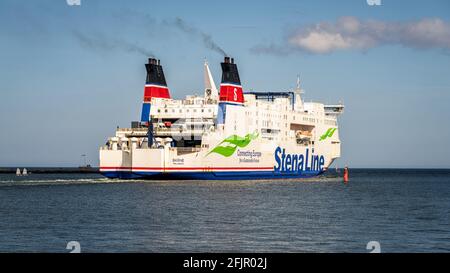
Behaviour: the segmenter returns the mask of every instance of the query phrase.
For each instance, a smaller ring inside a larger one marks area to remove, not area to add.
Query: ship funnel
[[[149,121],[151,102],[153,98],[161,98],[170,99],[170,93],[166,81],[162,67],[159,60],[153,58],[149,58],[147,64],[145,64],[146,70],[147,71],[146,82],[144,90],[144,95],[142,111],[141,118],[141,122],[147,122]]]
[[[226,106],[231,104],[232,105],[243,106],[244,100],[243,92],[237,66],[234,62],[234,59],[226,56],[221,64],[222,72],[222,78],[220,86],[219,103],[219,109],[217,117],[217,124],[224,124],[225,120],[226,112]]]
[[[222,79],[220,87],[220,102],[226,102],[236,104],[243,104],[244,100],[242,88],[238,71],[237,66],[234,62],[234,59],[229,57],[225,57],[223,63],[221,63],[222,71]]]

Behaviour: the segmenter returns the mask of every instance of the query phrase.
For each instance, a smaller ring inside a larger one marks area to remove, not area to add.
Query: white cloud
[[[316,53],[327,53],[334,50],[339,49],[347,49],[352,47],[352,43],[349,39],[345,38],[339,33],[331,33],[318,30],[308,33],[305,35],[291,37],[289,40],[289,43],[300,48]]]
[[[401,45],[406,47],[424,49],[431,48],[450,49],[450,24],[439,18],[424,18],[419,20],[402,22],[389,22],[373,20],[363,20],[353,17],[341,17],[335,22],[322,22],[312,25],[298,28],[293,32],[287,36],[285,45],[281,46],[276,46],[272,45],[269,47],[259,46],[255,47],[255,51],[262,53],[270,53],[272,48],[276,48],[279,52],[281,47],[291,50],[299,50],[317,54],[325,54],[340,50],[367,50],[382,45]]]

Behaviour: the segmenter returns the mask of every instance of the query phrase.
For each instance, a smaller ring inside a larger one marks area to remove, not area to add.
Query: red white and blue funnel
[[[244,97],[237,66],[234,62],[234,59],[226,56],[221,64],[222,70],[222,80],[220,85],[219,104],[219,109],[217,119],[217,124],[224,124],[226,115],[226,105],[232,105],[243,106],[244,101]]]
[[[144,95],[142,111],[141,118],[141,122],[147,122],[150,120],[150,116],[151,102],[153,98],[161,98],[170,99],[170,93],[168,88],[166,82],[163,70],[159,60],[152,58],[148,58],[148,64],[145,64],[146,69],[147,73],[146,82],[144,90]]]

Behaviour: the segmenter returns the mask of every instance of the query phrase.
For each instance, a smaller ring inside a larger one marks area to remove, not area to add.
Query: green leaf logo
[[[228,157],[234,154],[234,153],[238,147],[242,148],[247,146],[253,139],[256,139],[259,135],[259,134],[255,132],[252,134],[248,134],[243,137],[236,135],[232,135],[228,137],[225,139],[209,152],[206,156],[207,156],[212,153],[216,153],[221,155],[225,157]]]
[[[320,137],[319,141],[325,140],[326,138],[331,137],[332,137],[337,128],[330,128]]]

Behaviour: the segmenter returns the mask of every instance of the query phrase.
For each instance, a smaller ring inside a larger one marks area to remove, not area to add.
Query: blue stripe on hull
[[[282,179],[305,178],[316,176],[324,172],[321,171],[307,171],[300,173],[276,173],[272,171],[234,172],[159,172],[136,172],[114,171],[109,171],[107,172],[101,172],[101,174],[108,178],[131,179],[167,180],[244,180],[267,179]]]
[[[108,178],[128,179],[139,179],[142,177],[132,172],[118,171],[108,171],[106,172],[100,172],[102,175]]]

